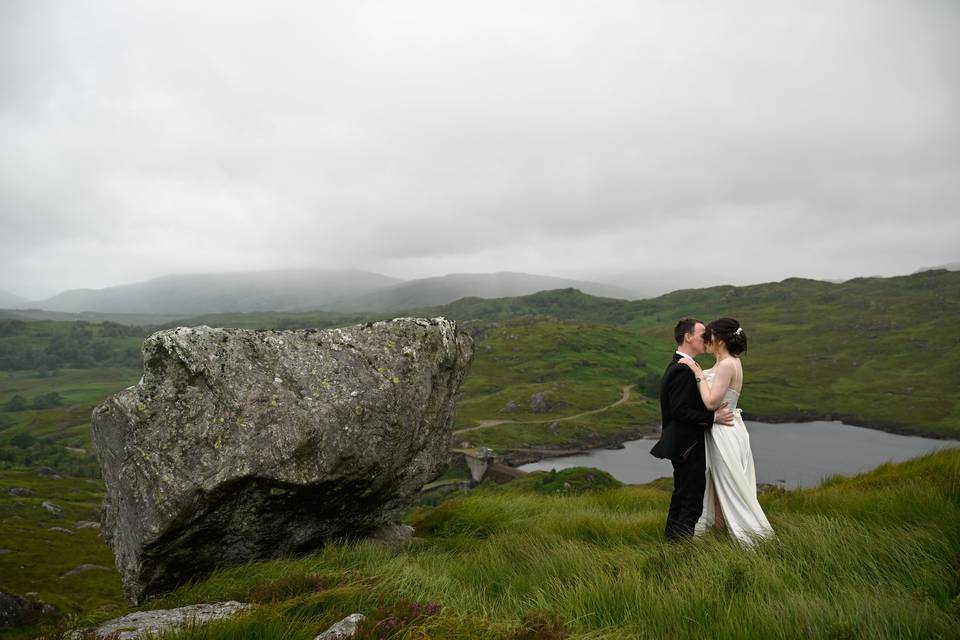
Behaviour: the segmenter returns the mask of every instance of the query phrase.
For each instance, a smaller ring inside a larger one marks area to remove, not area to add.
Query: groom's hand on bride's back
[[[732,411],[727,408],[727,404],[725,401],[714,413],[714,422],[727,426],[733,426],[734,422],[734,415]]]

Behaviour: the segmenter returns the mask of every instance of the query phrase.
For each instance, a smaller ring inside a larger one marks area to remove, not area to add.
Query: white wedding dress
[[[729,533],[744,545],[751,545],[760,540],[774,536],[773,530],[758,501],[755,470],[748,432],[737,405],[740,395],[734,388],[728,388],[723,398],[734,415],[734,426],[715,424],[705,433],[706,474],[707,481],[703,504],[703,512],[695,527],[694,535],[702,535],[718,520],[714,509],[719,502],[722,519]],[[708,369],[703,372],[707,380],[712,384],[715,372]]]

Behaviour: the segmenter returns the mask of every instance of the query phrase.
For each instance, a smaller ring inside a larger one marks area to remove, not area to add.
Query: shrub
[[[36,443],[37,439],[29,433],[22,432],[14,435],[9,440],[10,444],[21,449],[26,449]]]
[[[401,600],[392,606],[377,609],[375,613],[368,616],[358,625],[355,640],[375,640],[405,637],[413,637],[430,638],[422,627],[431,617],[439,614],[443,608],[440,602],[424,602]]]
[[[63,398],[58,392],[54,391],[35,397],[30,406],[33,409],[47,409],[63,405]]]
[[[26,410],[28,407],[26,399],[19,395],[14,395],[4,406],[4,410],[10,412],[16,412]]]

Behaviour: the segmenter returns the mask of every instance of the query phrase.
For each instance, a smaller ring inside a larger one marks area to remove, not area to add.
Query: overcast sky
[[[956,0],[567,2],[559,1],[225,2],[0,0],[0,288],[34,299],[75,287],[102,287],[174,273],[301,267],[357,267],[404,278],[510,270],[630,283],[653,274],[685,274],[689,286],[770,281],[792,276],[827,278],[899,274],[960,259],[960,3]]]

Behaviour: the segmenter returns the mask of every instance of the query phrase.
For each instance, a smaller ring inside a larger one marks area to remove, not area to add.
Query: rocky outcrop
[[[557,399],[552,396],[552,392],[548,391],[541,391],[531,395],[529,402],[529,411],[533,413],[550,413],[558,411],[570,405],[564,401]]]
[[[92,440],[107,488],[101,530],[114,551],[127,599],[131,604],[223,566],[312,550],[333,538],[362,535],[394,522],[399,511],[413,500],[421,486],[444,471],[451,436],[455,395],[466,373],[472,354],[472,341],[449,320],[403,319],[331,330],[255,331],[203,327],[170,329],[153,334],[144,342],[145,371],[140,383],[109,398],[92,412]]]
[[[0,629],[19,626],[35,624],[41,621],[45,617],[57,616],[57,610],[50,605],[41,601],[32,600],[8,593],[0,592]]]

